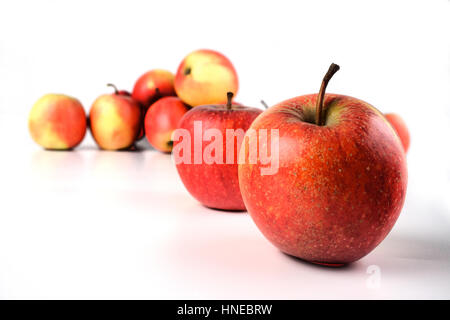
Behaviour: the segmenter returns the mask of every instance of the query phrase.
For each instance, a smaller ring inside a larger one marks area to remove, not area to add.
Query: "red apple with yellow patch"
[[[145,117],[145,134],[150,144],[156,149],[162,152],[170,153],[173,147],[172,136],[173,131],[177,128],[180,120],[189,109],[189,107],[176,97],[165,97],[160,99],[149,108]]]
[[[162,97],[167,96],[174,96],[176,95],[174,87],[174,74],[166,70],[158,69],[154,69],[156,70],[151,70],[139,77],[134,86],[132,93],[132,97],[142,105],[145,111],[157,100]]]
[[[265,237],[283,252],[311,262],[332,266],[338,266],[358,260],[373,250],[387,235],[395,224],[404,203],[407,185],[407,168],[404,150],[397,134],[381,112],[367,102],[348,96],[324,93],[328,82],[339,67],[333,63],[323,80],[319,94],[306,95],[289,99],[269,108],[254,121],[250,128],[256,132],[264,129],[269,135],[267,145],[275,146],[270,150],[273,158],[278,155],[278,169],[269,175],[263,174],[264,164],[258,159],[253,164],[249,159],[249,147],[244,143],[240,150],[239,181],[243,199],[252,218]]]
[[[96,99],[91,108],[89,117],[90,119],[90,127],[93,138],[101,149],[110,150],[115,150],[126,149],[132,146],[140,133],[142,122],[142,116],[141,105],[129,96],[119,93],[116,88],[114,93],[102,95]]]
[[[222,54],[212,50],[203,49],[192,52],[184,58],[178,68],[175,78],[175,89],[179,98],[192,107],[210,104],[220,104],[227,92],[231,92],[236,95],[239,87],[237,74],[234,67],[229,59]]]
[[[65,150],[73,148],[79,144],[83,139],[85,135],[87,125],[85,112],[83,107],[77,99],[66,95],[58,94],[47,94],[39,99],[33,106],[29,116],[28,126],[31,136],[36,143],[47,149],[60,150]]]
[[[403,119],[398,114],[392,113],[387,113],[389,114],[385,114],[385,116],[394,128],[398,135],[402,143],[405,152],[408,152],[410,144],[410,134],[407,126]]]

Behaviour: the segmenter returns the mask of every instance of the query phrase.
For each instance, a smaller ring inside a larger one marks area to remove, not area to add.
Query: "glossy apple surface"
[[[172,133],[178,126],[180,120],[189,109],[189,107],[176,97],[164,97],[155,102],[149,109],[145,117],[145,133],[148,141],[154,148],[162,152],[170,153],[173,147],[172,140]]]
[[[86,119],[86,115],[83,107],[77,99],[66,95],[58,94],[47,94],[39,99],[33,106],[29,115],[28,126],[32,139],[38,144],[47,149],[61,150],[65,150],[73,148],[79,144],[83,139],[85,135],[87,126]]]
[[[239,88],[238,77],[234,67],[229,59],[217,51],[203,49],[192,52],[184,58],[178,68],[175,78],[175,89],[178,96],[186,103],[191,106],[195,106],[211,104],[219,104],[224,101],[224,97],[226,97],[227,92],[232,92],[235,96]]]
[[[283,252],[314,263],[336,266],[356,261],[371,252],[387,235],[394,225],[402,209],[407,187],[407,170],[404,151],[396,134],[383,115],[371,105],[361,100],[343,95],[325,94],[323,102],[323,122],[316,120],[317,93],[293,98],[280,103],[267,110],[253,122],[251,129],[278,130],[279,169],[274,175],[261,175],[262,163],[250,164],[248,160],[248,148],[241,146],[241,156],[246,161],[239,165],[239,180],[243,199],[252,218],[265,237]]]
[[[186,188],[191,195],[201,203],[206,206],[212,208],[225,210],[242,211],[246,209],[239,189],[238,170],[238,164],[237,160],[240,147],[236,138],[233,149],[227,149],[226,138],[222,142],[223,157],[222,164],[214,163],[206,163],[203,158],[201,164],[195,164],[194,159],[195,150],[193,139],[191,146],[191,159],[190,163],[180,163],[176,165],[179,174]],[[195,138],[194,122],[201,121],[201,125],[203,134],[209,129],[215,129],[220,131],[223,137],[226,137],[226,129],[242,129],[244,133],[254,120],[262,111],[259,109],[237,105],[233,105],[230,109],[224,104],[220,105],[210,105],[200,106],[192,109],[181,119],[179,128],[187,130],[192,138]],[[201,147],[201,155],[203,155],[210,142],[204,141]],[[226,156],[231,153],[233,161],[227,163]],[[175,141],[173,146],[175,146],[182,141]]]
[[[129,96],[122,94],[116,91],[115,93],[102,95],[96,99],[91,108],[89,117],[90,119],[90,128],[93,138],[101,149],[110,150],[116,150],[125,149],[131,147],[140,133],[142,124],[141,107],[136,101]]]
[[[392,113],[387,113],[389,114],[385,114],[385,116],[394,128],[396,131],[402,143],[405,152],[408,152],[410,144],[410,134],[407,126],[403,119],[398,114]]]

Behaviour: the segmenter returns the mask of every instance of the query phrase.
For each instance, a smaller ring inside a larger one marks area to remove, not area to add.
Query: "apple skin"
[[[398,135],[402,143],[405,152],[408,152],[410,144],[410,134],[407,126],[403,119],[398,114],[393,113],[389,113],[384,115],[394,128]]]
[[[143,106],[138,102],[139,105],[141,109],[141,124],[138,136],[137,135],[136,141],[138,141],[142,139],[145,135],[143,122],[143,118],[145,114],[145,112]],[[118,90],[116,94],[125,96],[130,97],[132,98],[132,94],[129,91],[125,90]]]
[[[131,97],[131,93],[129,91],[125,90],[118,90],[116,94],[126,96]]]
[[[238,171],[238,162],[237,162],[240,146],[235,144],[234,156],[234,160],[233,164],[226,163],[226,154],[231,151],[226,149],[226,139],[223,140],[223,164],[207,164],[203,160],[201,164],[194,164],[194,151],[193,142],[191,146],[191,164],[181,163],[176,165],[180,177],[188,192],[204,206],[217,209],[233,211],[242,211],[246,210],[239,188]],[[263,112],[260,109],[242,106],[233,104],[231,110],[222,104],[220,105],[211,105],[199,106],[192,109],[184,115],[180,122],[179,128],[188,130],[191,136],[193,141],[194,137],[194,121],[202,121],[202,127],[203,133],[210,128],[215,128],[222,132],[223,137],[226,137],[226,129],[242,129],[246,131],[257,116]],[[206,147],[211,142],[205,141],[202,144],[202,156]],[[175,146],[181,141],[174,141]]]
[[[141,122],[142,120],[141,128],[137,137],[136,140],[137,141],[141,140],[145,135],[143,122],[144,118],[145,112],[143,109],[143,108],[142,104],[139,103],[141,110],[141,115],[142,117]],[[124,96],[131,97],[132,99],[132,95],[129,91],[125,90],[118,90],[116,86],[112,84],[108,84],[108,86],[110,86],[114,88],[115,90],[115,94]]]
[[[126,149],[132,146],[141,131],[142,121],[142,115],[141,105],[129,96],[118,93],[102,95],[95,100],[91,108],[89,117],[90,119],[90,129],[93,137],[99,147],[105,150],[117,150]]]
[[[397,220],[404,202],[407,185],[407,169],[405,155],[399,139],[391,126],[380,112],[366,102],[347,96],[331,94],[325,94],[324,108],[326,122],[324,126],[314,125],[317,94],[312,94],[289,99],[267,110],[253,122],[251,129],[279,129],[279,171],[274,175],[260,175],[261,164],[248,164],[248,149],[242,146],[240,155],[245,162],[239,165],[239,180],[243,199],[252,218],[265,237],[284,253],[312,262],[332,266],[337,266],[358,260],[373,250],[387,235]]]
[[[185,57],[179,66],[175,78],[175,90],[178,96],[187,104],[193,107],[201,105],[216,104],[223,102],[223,98],[227,92],[231,92],[236,96],[239,86],[238,77],[234,67],[229,59],[220,53],[212,50],[202,49],[193,52]]]
[[[183,116],[190,108],[177,97],[164,97],[155,102],[148,110],[146,114],[144,123],[145,129],[145,134],[150,144],[156,149],[165,153],[170,153],[173,147],[172,140],[172,133],[178,126],[180,120]]]
[[[136,82],[133,89],[132,93],[132,97],[142,105],[145,111],[157,100],[162,97],[167,96],[176,96],[174,88],[174,74],[166,70],[159,69],[155,69],[147,72],[140,76]],[[159,93],[155,90],[158,89]]]
[[[85,135],[87,126],[86,115],[82,104],[75,98],[66,95],[58,94],[47,94],[40,98],[33,106],[29,116],[28,125],[31,136],[34,141],[46,149],[53,150],[67,150],[76,147],[83,139]]]

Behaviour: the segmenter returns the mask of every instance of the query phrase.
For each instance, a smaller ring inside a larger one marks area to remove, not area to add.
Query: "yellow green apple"
[[[185,57],[179,66],[176,74],[174,84],[176,93],[181,100],[192,107],[209,104],[218,104],[223,102],[223,97],[227,95],[227,92],[232,92],[235,96],[239,88],[238,77],[234,67],[229,59],[222,54],[213,50],[203,49],[192,52]]]

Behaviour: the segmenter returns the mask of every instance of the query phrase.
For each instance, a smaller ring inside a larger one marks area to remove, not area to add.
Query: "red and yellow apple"
[[[172,136],[173,131],[177,128],[180,120],[189,109],[189,107],[176,97],[164,97],[155,102],[148,110],[145,116],[144,127],[145,125],[145,134],[150,144],[156,149],[162,152],[170,153],[173,147]]]
[[[395,132],[382,113],[370,104],[352,97],[335,94],[325,94],[326,84],[339,67],[333,63],[324,79],[319,94],[304,95],[284,101],[268,109],[255,120],[250,128],[256,131],[266,129],[268,133],[268,145],[272,145],[273,133],[277,132],[276,150],[271,150],[272,154],[279,154],[279,170],[272,175],[263,175],[261,169],[266,166],[259,161],[252,163],[248,160],[249,149],[245,141],[241,148],[239,156],[243,159],[239,167],[239,182],[245,204],[252,218],[265,237],[283,252],[311,262],[333,266],[337,266],[355,261],[367,255],[387,236],[397,219],[403,206],[407,185],[407,167],[403,147]]]
[[[142,110],[141,111],[141,128],[137,138],[136,137],[136,141],[140,140],[145,136],[143,122],[143,117],[145,114],[145,112],[141,104],[139,104]],[[123,90],[116,89],[118,88],[113,84],[107,84],[107,86],[114,88],[116,94],[125,96],[130,97],[132,97],[132,95],[129,91],[125,90],[121,89]]]
[[[220,53],[212,50],[203,49],[192,52],[184,58],[178,68],[175,78],[175,89],[178,97],[190,106],[195,106],[211,104],[218,104],[224,101],[223,97],[229,92],[232,92],[235,96],[238,90],[238,77],[234,67],[229,59]]]
[[[117,88],[113,94],[106,94],[102,95],[95,100],[91,108],[89,117],[90,119],[90,127],[92,135],[99,147],[106,150],[116,150],[125,149],[131,147],[137,138],[140,132],[142,123],[141,106],[129,96],[118,93]]]
[[[200,106],[192,109],[184,115],[180,122],[179,128],[174,136],[174,148],[173,153],[177,169],[183,183],[190,194],[201,203],[207,207],[225,210],[242,211],[245,207],[239,188],[238,173],[238,155],[244,134],[254,120],[263,110],[247,107],[231,103],[232,92],[230,92],[228,104],[208,105]],[[197,148],[196,143],[211,133],[215,134],[210,137]],[[187,136],[175,138],[178,134],[185,132]],[[188,158],[182,159],[186,154],[190,154]],[[217,150],[213,149],[215,144]],[[186,144],[187,140],[191,142]]]
[[[132,94],[132,97],[142,105],[145,112],[150,105],[154,103],[158,99],[165,96],[175,96],[176,94],[174,88],[174,75],[170,72],[165,70],[159,69],[154,69],[156,70],[151,70],[139,77],[134,86]]]
[[[87,126],[86,119],[86,115],[83,107],[77,99],[66,95],[58,94],[47,94],[40,98],[33,106],[29,115],[28,125],[31,136],[36,143],[47,149],[64,150],[73,148],[79,144],[83,139],[85,135]]]
[[[410,134],[407,126],[403,119],[398,114],[393,113],[389,113],[384,115],[394,128],[398,135],[402,143],[403,147],[406,153],[409,149],[410,143]]]

